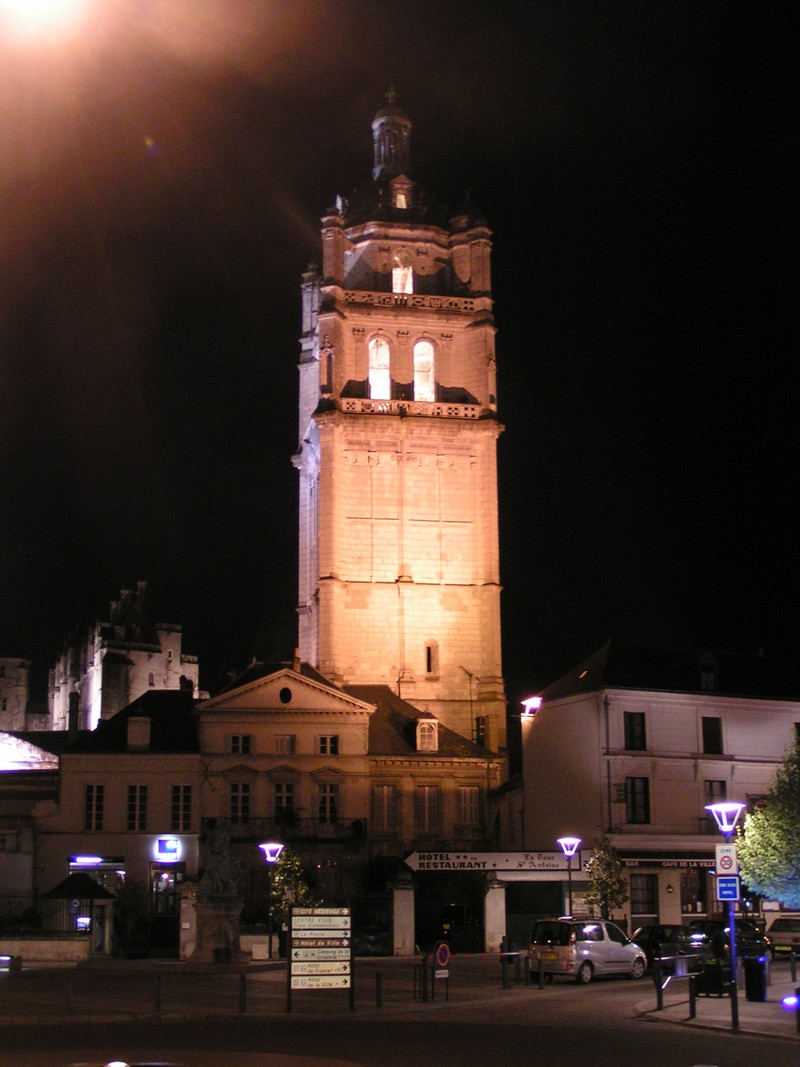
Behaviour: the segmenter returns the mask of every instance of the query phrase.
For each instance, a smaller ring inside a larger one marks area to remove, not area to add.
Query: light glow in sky
[[[90,6],[90,0],[0,0],[0,27],[4,35],[8,34],[22,41],[41,42],[59,39],[79,30]]]

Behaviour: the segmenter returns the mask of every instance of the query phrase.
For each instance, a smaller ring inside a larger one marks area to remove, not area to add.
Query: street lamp
[[[561,837],[557,841],[568,861],[568,890],[569,912],[570,917],[572,917],[572,859],[581,843],[581,839],[577,837]]]
[[[735,923],[735,900],[731,898],[728,902],[729,908],[729,934],[731,981],[730,989],[732,1029],[739,1030],[737,979],[737,953]],[[713,815],[719,829],[725,840],[729,842],[734,832],[739,818],[745,806],[742,802],[722,802],[704,806]]]
[[[275,864],[283,851],[284,847],[283,843],[273,842],[264,842],[258,846],[263,852],[267,864],[268,876],[268,958],[273,959],[272,932],[272,894],[274,871]]]

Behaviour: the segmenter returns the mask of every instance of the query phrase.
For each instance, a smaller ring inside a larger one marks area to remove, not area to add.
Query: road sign
[[[350,1004],[352,1009],[354,991],[352,977],[353,966],[351,933],[352,923],[350,908],[298,907],[291,909],[287,977],[287,1010],[291,1010],[292,990],[318,990],[339,988],[349,990]]]
[[[324,914],[322,915],[304,915],[293,917],[292,927],[295,937],[301,930],[311,930],[316,931],[329,930],[339,933],[349,932],[351,927],[351,920],[350,916]]]
[[[291,980],[291,989],[329,989],[338,988],[345,989],[350,987],[350,976],[318,975],[314,975],[296,976],[292,975]]]
[[[725,844],[716,846],[716,873],[718,876],[733,875],[738,872],[738,862],[736,845]]]
[[[349,960],[351,955],[350,946],[343,948],[297,948],[293,947],[291,951],[291,960]]]
[[[736,874],[731,876],[719,876],[717,879],[717,896],[719,900],[738,901],[740,897],[739,877]]]
[[[351,964],[349,959],[345,961],[335,962],[328,961],[320,962],[292,962],[292,971],[293,975],[327,974],[340,975],[349,975],[351,971]]]
[[[414,852],[405,858],[405,863],[414,871],[437,871],[446,872],[470,870],[483,871],[567,871],[568,867],[567,857],[559,850],[558,852],[514,852],[510,853],[490,852]],[[575,873],[581,869],[581,855],[579,851],[573,859],[572,869]]]

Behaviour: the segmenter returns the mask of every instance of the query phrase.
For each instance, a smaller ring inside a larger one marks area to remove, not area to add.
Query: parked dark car
[[[729,925],[727,920],[705,919],[694,919],[687,925],[692,940],[707,956],[719,958],[723,952],[727,954],[729,950]],[[752,923],[746,920],[737,920],[735,924],[737,953],[740,959],[752,959],[771,955],[771,943],[769,937],[760,933]]]
[[[708,953],[705,945],[697,943],[692,937],[688,927],[677,924],[652,924],[639,927],[632,935],[632,940],[641,946],[647,958],[648,968],[652,968],[655,957],[682,955],[692,957],[698,962],[692,964],[690,970],[699,968],[701,961]]]

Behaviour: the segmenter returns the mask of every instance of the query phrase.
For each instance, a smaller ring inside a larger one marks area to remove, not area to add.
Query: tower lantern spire
[[[393,178],[401,174],[410,175],[410,136],[412,124],[407,114],[397,103],[398,96],[393,87],[386,94],[387,104],[377,112],[372,123],[374,158],[372,174],[374,180],[383,177]]]

